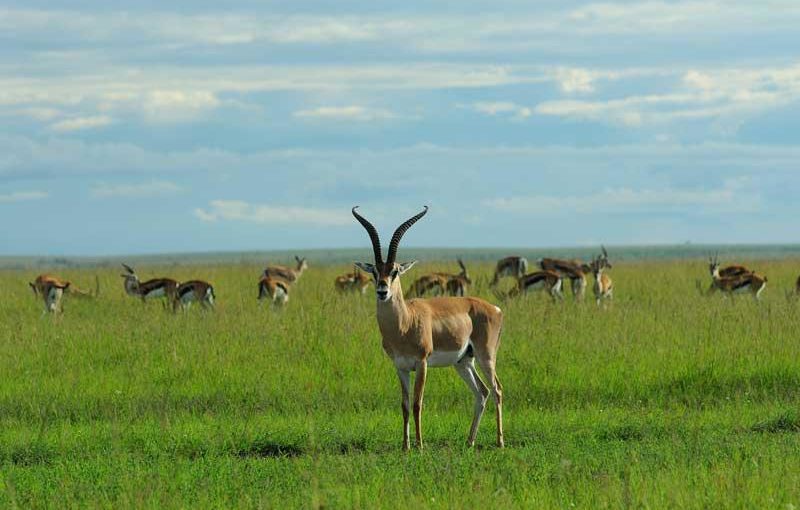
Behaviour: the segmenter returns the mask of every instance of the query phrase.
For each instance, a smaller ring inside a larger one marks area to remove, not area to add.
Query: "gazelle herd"
[[[352,272],[334,278],[334,288],[341,293],[365,294],[371,282],[375,287],[376,317],[384,351],[393,363],[400,383],[403,424],[402,445],[407,451],[410,447],[410,416],[414,420],[416,446],[422,447],[422,407],[428,368],[453,367],[473,394],[474,401],[472,421],[467,437],[467,445],[474,445],[480,422],[489,398],[494,401],[496,408],[496,444],[504,447],[502,411],[503,391],[496,369],[503,319],[502,309],[480,298],[467,296],[473,283],[463,259],[458,259],[459,273],[433,272],[419,276],[409,287],[411,299],[405,300],[401,279],[417,262],[397,262],[399,245],[406,232],[428,212],[427,207],[401,224],[394,232],[384,260],[377,229],[353,207],[351,213],[368,234],[373,250],[373,262],[356,262]],[[606,248],[601,245],[601,251],[588,262],[544,257],[538,261],[539,270],[528,273],[528,260],[521,256],[506,257],[497,262],[489,286],[501,302],[535,292],[547,293],[554,302],[564,302],[564,281],[568,279],[575,302],[583,301],[590,276],[596,304],[600,306],[612,299],[614,288],[608,270],[612,268]],[[194,279],[182,283],[166,276],[141,281],[132,266],[122,264],[125,271],[122,275],[124,292],[143,301],[163,298],[165,306],[174,312],[185,309],[196,301],[204,309],[214,310],[216,298],[213,286],[206,281]],[[744,266],[734,264],[722,268],[717,255],[708,259],[711,284],[703,295],[749,293],[758,301],[766,286],[767,278]],[[306,259],[295,256],[296,267],[268,265],[258,279],[258,299],[279,307],[287,304],[291,290],[309,266]],[[62,312],[62,301],[65,294],[81,297],[98,297],[99,279],[94,292],[85,291],[53,275],[42,274],[29,284],[35,295],[43,300],[46,314]],[[511,278],[516,282],[509,292],[497,290],[503,278]],[[800,298],[800,276],[795,285],[793,296]],[[414,386],[411,385],[411,372],[415,372]]]

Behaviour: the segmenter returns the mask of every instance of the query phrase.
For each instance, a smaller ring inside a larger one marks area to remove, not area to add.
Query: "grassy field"
[[[332,277],[350,267],[311,267],[294,289],[288,308],[278,313],[255,302],[258,265],[139,267],[142,276],[202,277],[215,283],[219,309],[206,315],[197,308],[173,317],[156,303],[143,304],[124,295],[117,269],[61,271],[62,275],[87,288],[100,276],[102,293],[98,300],[66,300],[63,317],[45,317],[26,284],[35,271],[0,271],[0,375],[0,505],[4,507],[370,507],[613,507],[730,507],[797,508],[800,503],[800,307],[784,297],[800,271],[800,260],[752,262],[770,280],[762,302],[701,297],[694,288],[697,277],[707,284],[707,268],[699,261],[617,264],[611,272],[616,286],[614,306],[604,312],[591,303],[554,305],[542,296],[503,304],[506,320],[497,369],[505,389],[506,450],[494,448],[494,410],[488,406],[474,450],[463,447],[471,418],[472,396],[453,369],[430,370],[425,399],[425,451],[401,452],[400,389],[392,366],[380,347],[372,297],[334,295]],[[455,266],[424,263],[404,278],[406,289],[419,273]],[[470,267],[485,282],[490,265]],[[480,285],[476,293],[495,301]]]

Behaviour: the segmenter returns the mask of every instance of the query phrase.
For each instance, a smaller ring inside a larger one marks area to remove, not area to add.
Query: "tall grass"
[[[214,283],[218,300],[216,313],[169,314],[156,302],[144,304],[125,295],[117,270],[72,270],[61,275],[87,288],[99,275],[102,295],[97,300],[66,299],[63,317],[42,317],[42,306],[26,287],[33,271],[0,271],[0,375],[0,505],[7,507],[97,506],[392,507],[415,504],[436,507],[472,506],[619,507],[782,507],[800,504],[800,321],[797,303],[784,299],[800,268],[796,260],[752,262],[770,280],[763,301],[701,297],[694,280],[708,281],[706,266],[694,262],[619,264],[611,272],[616,287],[614,303],[605,311],[587,303],[554,305],[542,295],[504,303],[505,323],[497,370],[505,388],[506,450],[494,449],[492,409],[487,410],[474,451],[463,447],[471,418],[472,396],[452,369],[430,371],[426,388],[425,451],[401,453],[399,386],[391,364],[381,350],[372,296],[335,295],[332,278],[351,267],[313,267],[301,278],[282,312],[257,305],[256,296],[257,265],[138,268],[142,275],[206,278]],[[488,264],[469,268],[479,282],[475,293],[496,302],[485,286],[491,268]],[[454,268],[448,263],[415,267],[415,273]],[[403,277],[407,289],[414,275]]]

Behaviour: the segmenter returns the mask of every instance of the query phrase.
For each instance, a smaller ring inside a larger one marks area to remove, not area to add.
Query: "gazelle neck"
[[[377,317],[381,331],[385,328],[396,330],[405,330],[410,320],[410,314],[407,304],[404,299],[402,287],[398,278],[392,286],[390,299],[383,301],[377,299]]]

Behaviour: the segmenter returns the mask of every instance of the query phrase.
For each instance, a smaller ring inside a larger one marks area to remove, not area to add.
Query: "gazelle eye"
[[[398,275],[398,271],[397,269],[393,269],[390,274],[393,279],[397,277]]]

